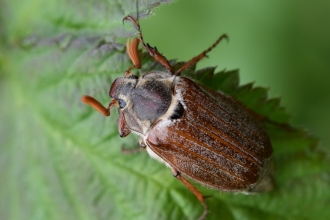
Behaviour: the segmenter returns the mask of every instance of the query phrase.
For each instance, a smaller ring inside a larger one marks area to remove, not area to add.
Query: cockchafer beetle
[[[180,76],[181,72],[198,62],[222,40],[228,38],[225,34],[219,37],[216,42],[200,54],[182,65],[178,70],[174,70],[169,61],[154,48],[144,42],[139,22],[130,16],[123,18],[132,22],[138,32],[138,38],[127,41],[127,52],[133,63],[126,72],[124,77],[117,78],[111,86],[109,94],[113,99],[106,108],[91,96],[83,96],[82,101],[90,105],[106,116],[110,116],[110,111],[114,106],[119,107],[118,131],[121,137],[125,137],[132,132],[140,135],[140,146],[148,152],[150,156],[161,162],[165,163],[172,171],[173,175],[192,191],[204,207],[204,212],[199,219],[204,219],[207,214],[208,209],[203,196],[183,175],[201,184],[218,190],[247,193],[266,191],[273,188],[273,180],[271,160],[273,150],[268,136],[260,123],[256,114],[231,97],[219,91],[214,91],[195,82],[188,78]],[[149,71],[140,76],[132,75],[130,71],[134,68],[140,69],[141,65],[138,53],[138,46],[140,42],[147,52],[158,62],[168,70],[166,71]]]

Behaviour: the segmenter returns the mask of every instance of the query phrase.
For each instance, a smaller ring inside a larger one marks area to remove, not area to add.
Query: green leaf
[[[108,95],[110,86],[114,79],[122,75],[131,64],[125,52],[124,42],[127,36],[131,36],[136,32],[129,23],[122,26],[122,18],[128,14],[135,15],[135,1],[27,1],[3,1],[1,9],[1,23],[2,31],[0,61],[0,125],[0,219],[176,219],[196,219],[202,212],[202,208],[195,197],[178,181],[172,177],[170,170],[150,158],[144,153],[132,155],[123,155],[120,150],[120,146],[138,147],[137,137],[131,135],[123,140],[119,137],[116,125],[117,115],[114,110],[109,118],[104,117],[80,101],[82,95],[88,94],[98,98],[105,105],[110,101]],[[207,219],[293,219],[309,219],[321,215],[325,218],[330,216],[330,211],[326,208],[329,201],[329,159],[327,154],[317,149],[315,139],[302,130],[286,126],[289,117],[276,99],[267,100],[266,89],[256,88],[251,85],[239,86],[238,71],[224,71],[214,74],[214,68],[209,68],[190,75],[213,89],[219,89],[233,96],[259,114],[267,117],[265,126],[272,140],[276,166],[276,188],[273,192],[250,196],[225,193],[197,186],[206,195],[213,195],[207,201],[210,211]],[[139,17],[147,16],[158,1],[139,1]],[[157,69],[162,68],[144,53],[142,70]]]

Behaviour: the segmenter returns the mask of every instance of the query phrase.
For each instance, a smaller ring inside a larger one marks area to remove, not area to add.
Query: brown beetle
[[[272,147],[268,136],[253,113],[233,98],[220,92],[209,89],[185,77],[180,77],[180,73],[199,61],[223,39],[228,37],[224,34],[209,48],[183,65],[176,72],[167,59],[154,48],[144,42],[139,24],[132,16],[123,18],[132,22],[139,33],[139,39],[129,40],[127,44],[127,52],[133,64],[126,72],[124,77],[116,79],[111,86],[109,94],[113,99],[107,108],[90,96],[83,96],[82,101],[92,106],[106,116],[110,116],[110,109],[119,106],[118,130],[121,137],[125,137],[133,132],[140,136],[140,144],[142,148],[146,149],[150,156],[166,164],[172,171],[173,175],[195,194],[204,207],[204,211],[200,218],[205,218],[208,210],[202,194],[189,182],[181,174],[204,185],[218,190],[247,193],[265,191],[273,188],[273,180],[271,168]],[[141,67],[138,51],[139,41],[150,55],[167,69],[167,71],[150,71],[139,77],[131,74],[131,69]]]

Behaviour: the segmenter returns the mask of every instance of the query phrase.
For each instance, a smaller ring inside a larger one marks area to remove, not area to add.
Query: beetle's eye
[[[118,99],[119,106],[120,108],[124,108],[126,106],[126,102],[124,100],[120,99]]]

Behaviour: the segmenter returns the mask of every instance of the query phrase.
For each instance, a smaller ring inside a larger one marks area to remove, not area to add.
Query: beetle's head
[[[134,87],[136,86],[138,80],[138,76],[135,75],[131,75],[127,77],[121,77],[116,79],[112,84],[109,91],[109,96],[115,100],[117,101],[119,108],[124,108],[126,105],[127,104],[129,95]]]
[[[174,77],[170,76],[163,72],[151,71],[139,77],[135,75],[126,76],[118,78],[112,83],[109,93],[110,96],[119,108],[120,113],[124,116],[126,122],[130,129],[135,131],[138,133],[144,133],[147,128],[148,128],[163,115],[165,114],[171,104],[172,98],[171,87]]]
[[[115,107],[119,107],[119,112],[120,116],[119,123],[125,123],[129,129],[141,134],[145,133],[148,128],[155,122],[161,118],[167,112],[171,105],[177,103],[172,103],[172,93],[171,89],[174,78],[170,73],[157,71],[150,71],[139,77],[135,75],[126,75],[115,80],[112,84],[108,95],[112,98],[112,100],[107,108],[90,96],[84,96],[83,101],[93,107],[105,116],[110,116],[110,110]]]

